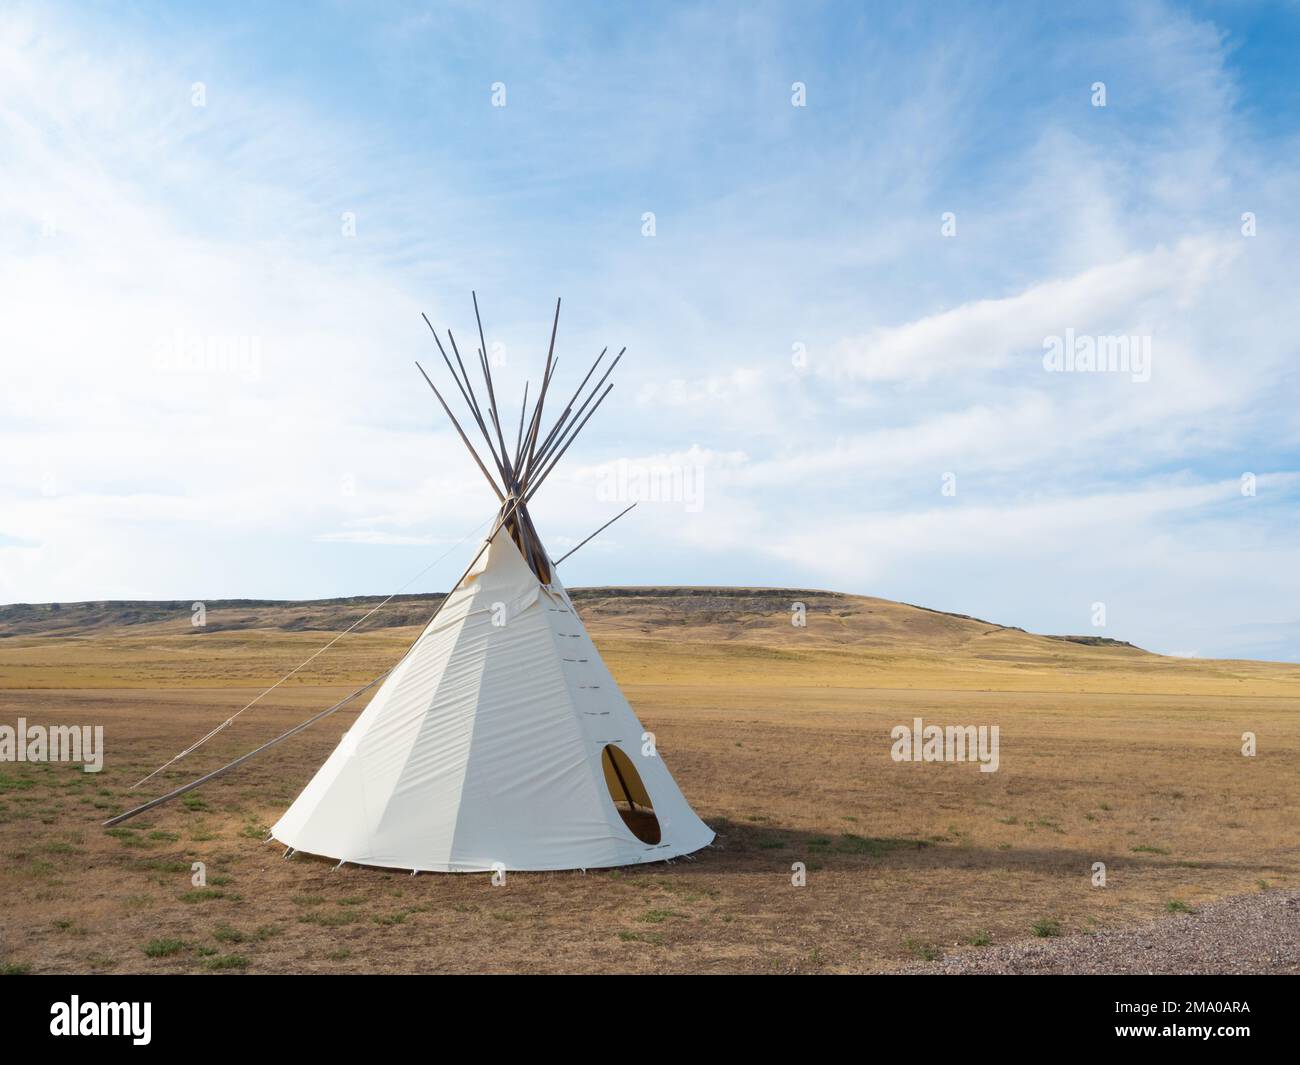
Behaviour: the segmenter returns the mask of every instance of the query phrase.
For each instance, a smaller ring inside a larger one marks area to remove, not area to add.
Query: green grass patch
[[[913,954],[925,961],[936,961],[943,955],[941,949],[936,945],[908,937],[904,942],[905,947]]]
[[[219,889],[205,887],[191,890],[184,893],[180,896],[180,900],[187,903],[198,903],[225,898],[227,893]]]
[[[346,910],[339,911],[314,912],[303,914],[298,917],[298,923],[314,924],[324,927],[339,927],[354,923],[358,918],[356,913]]]
[[[642,914],[639,919],[643,922],[655,924],[665,922],[668,918],[677,917],[686,917],[687,915],[681,913],[670,909],[651,909]]]
[[[851,833],[845,833],[841,835],[837,849],[842,853],[862,854],[873,857],[878,857],[896,850],[909,848],[922,849],[932,845],[932,840],[910,839],[891,837],[866,837]],[[945,842],[945,837],[934,837],[934,841]]]
[[[171,938],[161,938],[150,940],[142,950],[146,956],[155,958],[172,956],[179,953],[186,947],[182,940]]]
[[[204,963],[206,968],[216,971],[231,970],[242,970],[248,968],[250,963],[247,957],[236,954],[212,956]]]

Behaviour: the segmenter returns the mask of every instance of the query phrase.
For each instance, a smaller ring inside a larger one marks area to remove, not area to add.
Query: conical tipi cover
[[[275,838],[295,849],[365,865],[433,871],[543,870],[606,867],[668,859],[707,846],[715,836],[688,805],[657,752],[643,753],[643,728],[606,668],[558,579],[542,586],[505,531],[500,531],[304,790],[271,831]],[[613,795],[641,807],[651,805],[659,829],[632,833]]]

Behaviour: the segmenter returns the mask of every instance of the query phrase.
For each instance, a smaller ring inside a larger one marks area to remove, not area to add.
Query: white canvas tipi
[[[460,375],[442,351],[499,474],[491,476],[435,387],[434,391],[497,494],[501,507],[492,533],[465,575],[312,780],[271,830],[274,837],[294,849],[358,864],[430,871],[546,870],[618,866],[673,858],[709,845],[714,833],[694,814],[588,636],[529,519],[526,503],[592,412],[580,417],[619,359],[575,410],[593,367],[548,435],[540,431],[541,412],[553,369],[554,327],[547,367],[530,420],[521,415],[514,450],[506,448],[487,360],[480,354],[488,405],[481,407],[452,340]]]
[[[650,753],[643,728],[609,673],[557,578],[542,586],[503,528],[302,793],[272,829],[273,837],[298,850],[366,865],[451,872],[593,868],[660,860],[696,850],[710,843],[714,835],[691,810],[657,753]]]

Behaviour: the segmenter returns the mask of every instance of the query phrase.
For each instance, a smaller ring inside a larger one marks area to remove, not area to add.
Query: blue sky
[[[1105,634],[1167,653],[1300,660],[1300,424],[1297,420],[1297,225],[1300,8],[1286,3],[944,6],[457,4],[215,8],[211,5],[17,5],[0,14],[0,481],[0,601],[387,594],[445,555],[408,590],[443,589],[460,571],[494,502],[411,363],[437,358],[419,312],[469,338],[477,289],[504,394],[517,397],[543,361],[554,297],[563,295],[557,388],[572,387],[602,346],[629,347],[611,395],[533,506],[540,531],[556,555],[637,496],[655,496],[563,566],[566,583],[810,585],[883,596],[1044,631]],[[1150,372],[1048,372],[1044,344],[1065,334],[1147,343]]]

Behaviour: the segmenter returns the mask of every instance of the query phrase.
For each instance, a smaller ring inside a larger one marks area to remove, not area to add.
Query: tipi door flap
[[[611,743],[602,748],[601,759],[606,785],[611,796],[618,798],[628,798],[638,805],[653,809],[654,805],[642,778],[633,761],[620,747]]]

